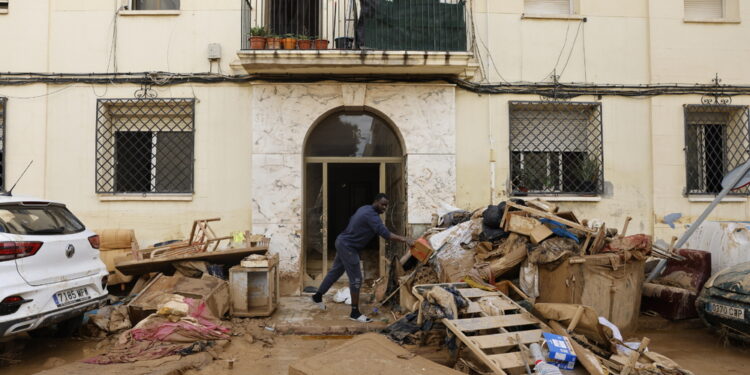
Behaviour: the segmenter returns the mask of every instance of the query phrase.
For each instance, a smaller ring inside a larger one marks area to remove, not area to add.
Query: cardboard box
[[[424,264],[430,258],[434,252],[434,250],[426,239],[420,237],[410,249],[410,254]]]
[[[166,276],[160,273],[145,287],[141,293],[128,304],[128,308],[131,320],[134,325],[157,310],[159,304],[163,303],[164,295],[175,294],[194,299],[205,301],[207,307],[216,318],[220,318],[229,311],[229,289],[226,281],[206,274],[200,279],[181,276]]]
[[[549,351],[549,356],[546,360],[546,362],[562,369],[568,370],[572,370],[574,369],[577,358],[571,343],[567,337],[550,333],[543,333],[543,336],[546,342],[547,347]]]

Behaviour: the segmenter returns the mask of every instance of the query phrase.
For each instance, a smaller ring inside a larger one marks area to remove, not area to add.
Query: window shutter
[[[690,19],[720,19],[724,17],[723,6],[723,0],[685,0],[684,7],[685,5],[685,18]]]
[[[572,14],[571,7],[571,0],[525,0],[525,13],[530,14]]]

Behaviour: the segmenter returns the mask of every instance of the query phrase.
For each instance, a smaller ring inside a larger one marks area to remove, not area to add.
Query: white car
[[[87,229],[63,204],[44,200],[0,195],[0,337],[57,325],[59,335],[69,334],[80,327],[83,314],[102,305],[107,298],[106,284],[108,272],[99,257],[99,237]]]

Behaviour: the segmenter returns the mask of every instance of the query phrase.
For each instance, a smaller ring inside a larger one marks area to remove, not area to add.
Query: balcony
[[[242,41],[238,62],[249,74],[336,74],[340,75],[361,74],[396,75],[412,74],[447,75],[466,77],[473,75],[477,65],[471,52],[472,48],[470,7],[469,0],[242,0]],[[258,38],[250,39],[253,34],[258,34],[261,27],[266,33],[265,43]]]

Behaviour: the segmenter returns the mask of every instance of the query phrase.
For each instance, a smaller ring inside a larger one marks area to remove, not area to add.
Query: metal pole
[[[681,248],[702,223],[722,200],[750,170],[750,159],[741,167],[741,173],[739,173],[731,179],[705,210],[697,220],[689,226],[688,230],[682,235],[673,248],[677,249]],[[657,265],[648,276],[644,282],[649,282],[661,274],[666,265],[667,259],[661,259]]]

